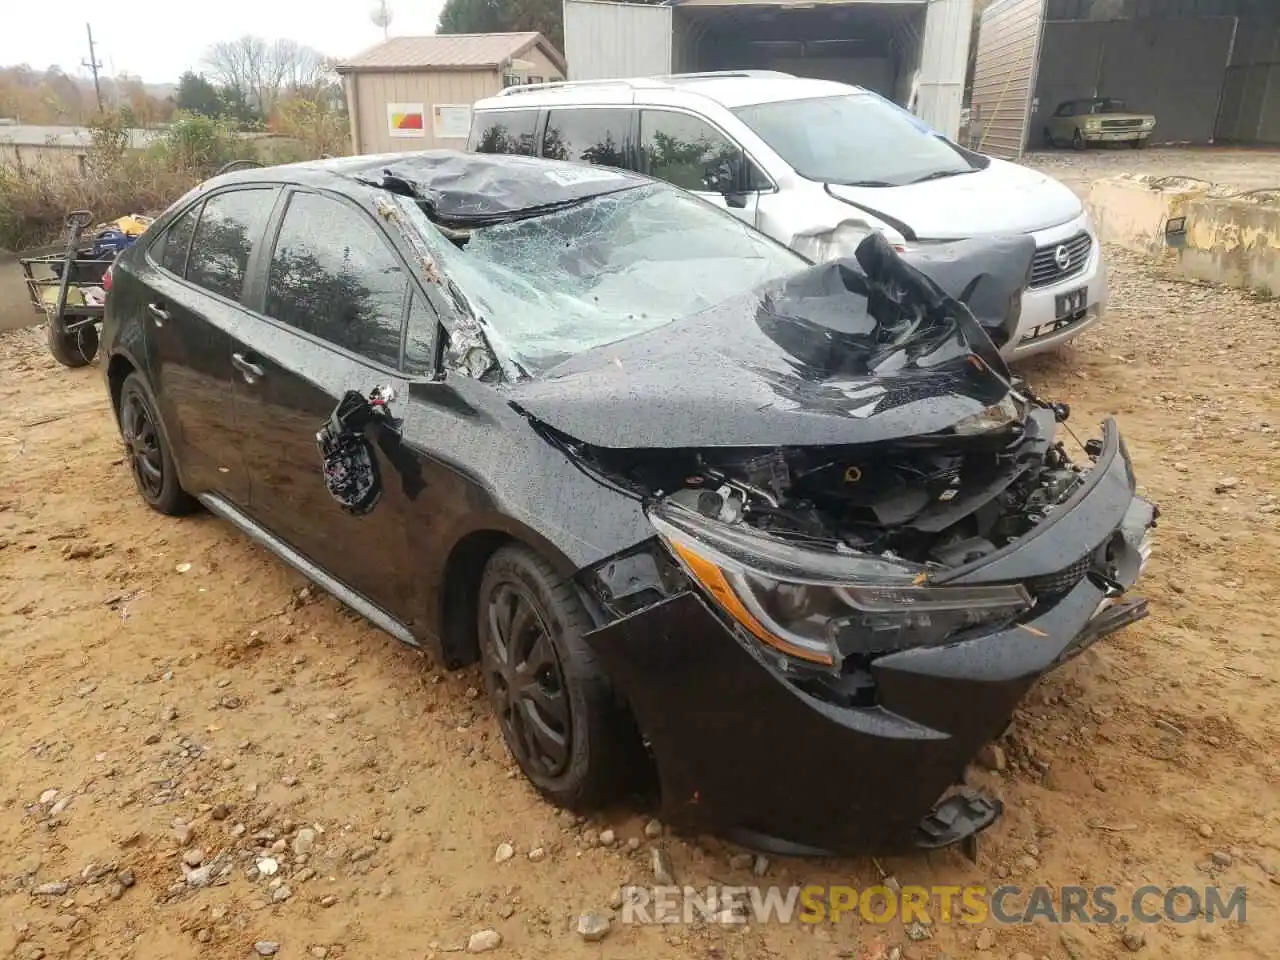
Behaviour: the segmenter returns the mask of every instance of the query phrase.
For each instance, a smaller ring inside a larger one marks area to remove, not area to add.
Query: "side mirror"
[[[738,209],[746,209],[748,197],[746,193],[735,192],[724,194],[726,204],[729,208]]]
[[[731,161],[729,157],[721,157],[706,164],[703,171],[703,181],[708,191],[720,193],[726,196],[737,192],[740,188],[739,166]]]

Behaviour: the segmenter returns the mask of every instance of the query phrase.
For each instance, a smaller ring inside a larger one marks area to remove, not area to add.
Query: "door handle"
[[[247,383],[253,383],[255,380],[264,376],[264,369],[259,365],[246,358],[244,354],[236,352],[232,354],[232,363],[242,374]]]
[[[155,303],[149,303],[147,307],[148,311],[153,319],[155,326],[160,327],[170,319],[170,314],[162,305]]]

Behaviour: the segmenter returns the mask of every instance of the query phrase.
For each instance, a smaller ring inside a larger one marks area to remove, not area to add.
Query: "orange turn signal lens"
[[[834,658],[792,644],[770,632],[744,605],[717,565],[693,552],[686,545],[674,540],[668,540],[669,544],[676,552],[689,572],[717,601],[731,616],[760,641],[792,657],[829,666],[834,664]]]

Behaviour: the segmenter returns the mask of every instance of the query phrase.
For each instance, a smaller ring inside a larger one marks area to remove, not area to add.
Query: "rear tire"
[[[51,354],[60,364],[70,368],[79,368],[90,364],[97,354],[99,343],[99,332],[96,324],[87,324],[71,332],[65,331],[63,322],[51,317],[46,322],[47,345]]]
[[[189,512],[194,506],[194,501],[181,487],[172,456],[153,404],[139,373],[128,374],[122,386],[119,404],[119,423],[132,475],[139,493],[148,505],[159,513],[174,516]]]
[[[598,807],[630,787],[643,759],[641,742],[633,720],[617,699],[608,680],[582,636],[595,626],[571,584],[564,581],[544,559],[524,546],[513,544],[497,550],[487,563],[478,594],[478,634],[485,685],[509,751],[532,784],[553,803],[577,810]]]

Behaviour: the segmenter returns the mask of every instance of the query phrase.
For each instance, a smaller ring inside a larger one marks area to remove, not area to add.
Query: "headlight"
[[[1023,420],[1023,411],[1011,393],[1006,395],[1000,402],[955,423],[952,427],[954,433],[964,436],[980,435],[1004,429]]]
[[[891,245],[900,251],[904,249],[905,239],[896,231],[879,224],[860,221],[844,221],[834,228],[820,233],[795,234],[790,241],[791,248],[816,264],[843,257],[852,257],[861,241],[871,232],[877,230],[883,234]]]
[[[1088,118],[1085,122],[1085,128],[1089,130],[1094,130],[1098,129],[1100,125],[1100,121],[1095,118]]]
[[[692,579],[698,582],[728,616],[773,654],[781,654],[777,661],[784,670],[796,667],[794,660],[838,672],[843,659],[852,655],[871,655],[942,643],[961,630],[1008,620],[1031,607],[1031,599],[1021,585],[936,587],[926,584],[926,568],[901,561],[854,552],[824,551],[798,547],[747,528],[710,522],[679,506],[661,502],[648,514],[658,533]]]

